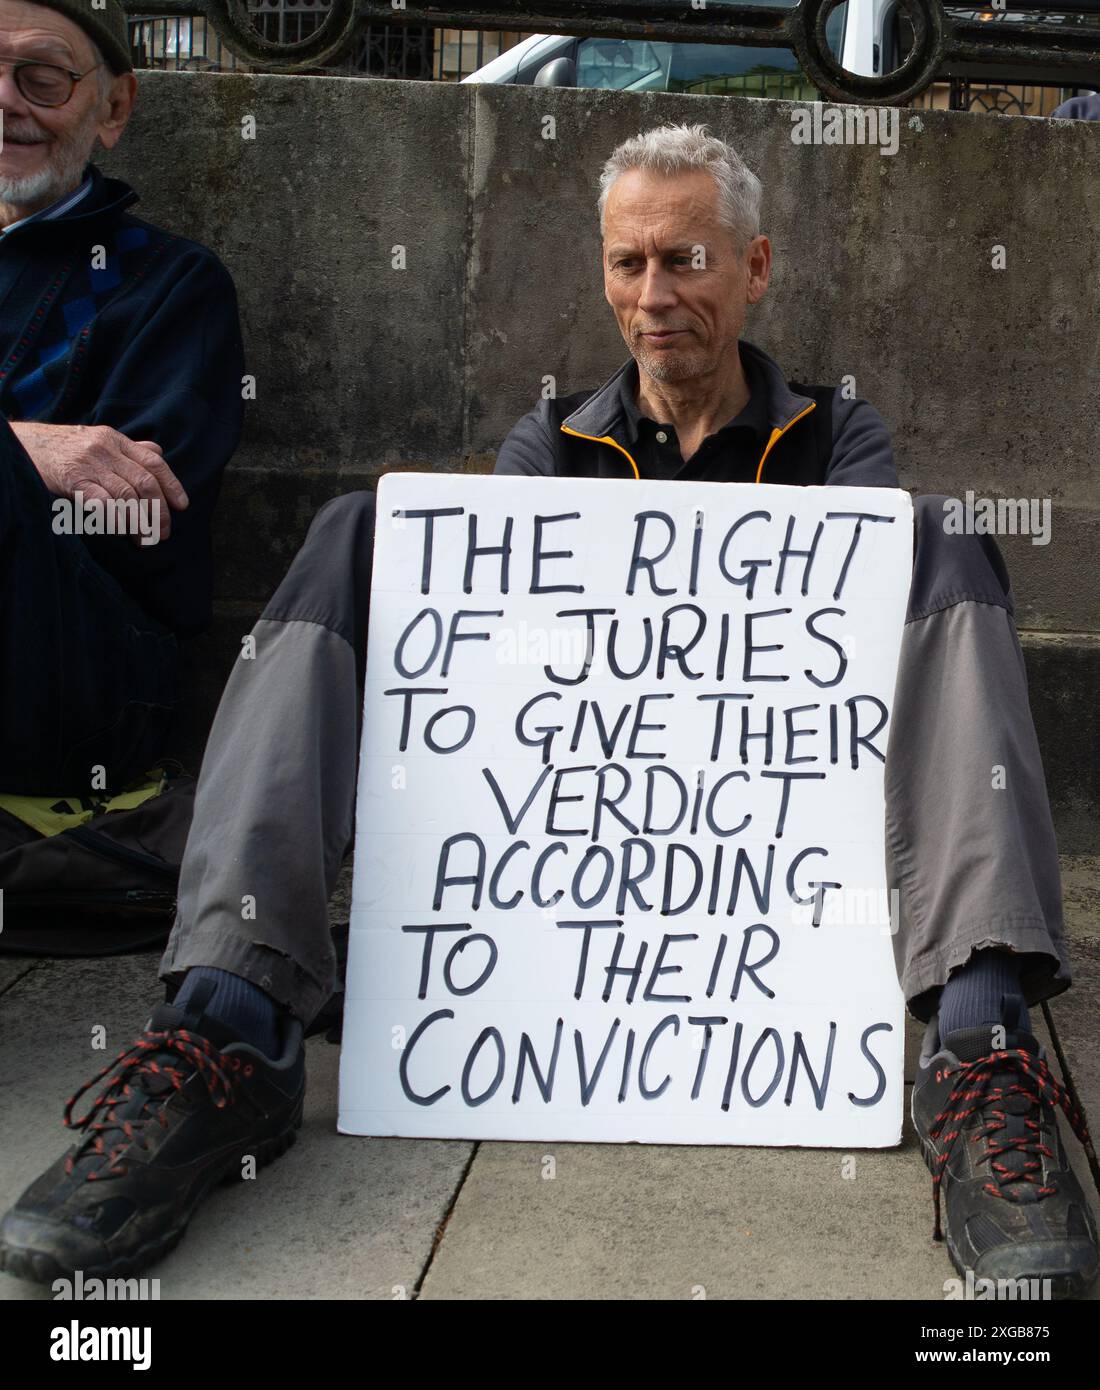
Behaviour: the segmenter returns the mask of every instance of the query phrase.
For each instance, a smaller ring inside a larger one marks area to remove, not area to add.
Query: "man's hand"
[[[187,494],[166,463],[160,445],[150,440],[134,441],[108,426],[57,425],[33,422],[9,422],[50,492],[71,499],[78,490],[85,499],[135,499],[159,502],[160,540],[170,534],[170,509],[182,510],[188,506]],[[133,541],[141,543],[140,533],[133,536]]]

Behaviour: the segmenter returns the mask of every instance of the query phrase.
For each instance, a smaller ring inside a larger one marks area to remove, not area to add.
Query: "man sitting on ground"
[[[0,1226],[0,1265],[28,1279],[140,1269],[177,1242],[201,1197],[251,1153],[260,1164],[285,1150],[301,1120],[304,1086],[303,1035],[338,985],[325,905],[351,839],[374,527],[374,496],[360,492],[327,503],[253,633],[255,659],[238,662],[225,691],[207,749],[162,977],[180,985],[172,1004],[158,1007],[138,1043],[101,1076],[116,1072],[89,1113],[84,1136],[28,1189]],[[1053,1108],[1062,1098],[1029,1029],[1026,1008],[1068,987],[1057,854],[1005,568],[990,537],[945,533],[943,497],[917,498],[915,554],[886,766],[888,868],[904,909],[894,953],[909,1010],[929,1025],[912,1114],[945,1209],[948,1246],[956,1266],[983,1277],[1044,1278],[1059,1295],[1080,1294],[1097,1275],[1097,1240],[1087,1202],[1062,1150]],[[601,178],[604,286],[632,357],[598,391],[543,401],[511,430],[496,459],[501,474],[898,487],[887,428],[875,408],[837,388],[794,385],[762,350],[740,338],[747,311],[768,289],[772,248],[759,229],[760,184],[732,148],[698,127],[668,127],[638,135],[614,151]],[[1007,788],[990,794],[989,767],[1007,766]]]
[[[235,293],[228,272],[208,249],[141,221],[127,211],[138,195],[88,162],[96,143],[114,148],[130,117],[136,93],[124,13],[116,0],[98,7],[81,0],[0,0],[0,416],[0,466],[0,792],[35,796],[104,795],[142,777],[162,754],[176,699],[176,639],[208,626],[211,608],[210,525],[220,480],[241,430],[243,360]],[[112,518],[131,534],[113,533]]]

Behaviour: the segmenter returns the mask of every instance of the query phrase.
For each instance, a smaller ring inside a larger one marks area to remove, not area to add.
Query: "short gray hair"
[[[619,145],[606,162],[600,175],[598,207],[601,232],[604,228],[606,204],[612,186],[620,175],[634,169],[642,169],[668,176],[702,168],[712,175],[717,186],[719,218],[746,245],[759,234],[762,184],[731,145],[712,135],[706,124],[686,125],[664,125],[638,134]]]

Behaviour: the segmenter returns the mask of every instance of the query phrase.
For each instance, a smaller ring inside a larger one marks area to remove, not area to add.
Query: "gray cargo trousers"
[[[353,837],[359,724],[374,534],[374,495],[359,491],[330,501],[318,511],[300,552],[253,630],[254,655],[239,657],[223,694],[205,754],[179,886],[177,917],[161,965],[161,978],[177,983],[192,966],[217,967],[250,980],[308,1024],[339,985],[326,905]],[[1005,564],[992,537],[944,533],[943,496],[916,497],[914,561],[885,767],[887,883],[900,907],[893,939],[899,979],[910,1013],[926,1022],[949,975],[977,949],[996,946],[1020,954],[1022,988],[1030,1005],[1069,987],[1057,850]]]

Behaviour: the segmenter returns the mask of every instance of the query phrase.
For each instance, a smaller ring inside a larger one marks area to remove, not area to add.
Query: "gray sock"
[[[203,980],[210,980],[215,986],[214,992],[205,1007],[205,1013],[216,1019],[266,1056],[273,1058],[278,1055],[280,1006],[261,989],[241,977],[213,967],[196,967],[188,971],[173,1002],[177,1008],[186,1006],[196,985]]]
[[[1025,1031],[1030,1031],[1030,1021],[1021,994],[1018,972],[1018,957],[1012,953],[997,949],[985,949],[975,953],[966,964],[953,973],[942,990],[939,1002],[939,1033],[941,1040],[953,1032],[990,1026],[1006,1022],[1005,997],[1019,997],[1020,1010],[1018,1026]]]

